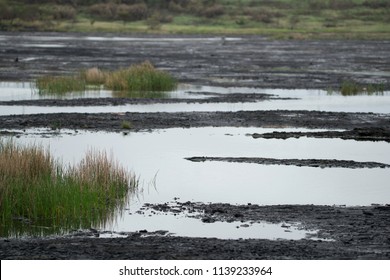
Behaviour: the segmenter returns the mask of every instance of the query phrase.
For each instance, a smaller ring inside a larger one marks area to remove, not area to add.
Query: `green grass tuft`
[[[148,61],[135,65],[128,68],[121,69],[107,73],[107,76],[105,82],[105,86],[109,89],[117,91],[167,91],[175,89],[176,85],[176,81],[172,76],[167,73],[157,69]]]
[[[131,129],[132,127],[132,123],[129,121],[122,121],[121,128],[124,129]]]
[[[12,141],[0,141],[0,236],[10,236],[56,234],[64,233],[72,229],[99,227],[113,220],[117,212],[121,210],[127,203],[129,196],[137,190],[138,182],[134,175],[130,173],[103,152],[89,151],[79,164],[65,167],[59,161],[54,159],[48,151],[36,145],[26,146],[17,145]]]
[[[354,95],[366,94],[369,95],[378,94],[382,94],[384,90],[384,86],[381,84],[374,84],[362,85],[350,80],[346,80],[348,81],[343,81],[340,87],[340,93],[345,96]]]
[[[69,92],[84,91],[86,87],[86,81],[76,76],[57,76],[59,77],[51,76],[44,76],[38,78],[35,85],[38,90],[38,94],[64,94]]]

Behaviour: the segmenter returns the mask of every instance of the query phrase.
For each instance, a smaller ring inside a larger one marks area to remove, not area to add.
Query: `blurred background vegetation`
[[[0,30],[7,31],[67,31],[88,32],[92,31],[117,32],[209,34],[259,34],[279,38],[292,38],[296,39],[315,38],[329,38],[390,39],[390,0],[384,0],[42,0],[0,0]]]

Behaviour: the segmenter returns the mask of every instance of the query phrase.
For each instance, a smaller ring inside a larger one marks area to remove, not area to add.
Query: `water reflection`
[[[69,163],[76,162],[92,146],[98,149],[112,152],[114,157],[142,178],[140,184],[144,191],[138,197],[131,200],[125,212],[116,212],[110,221],[87,224],[98,229],[111,231],[166,230],[177,235],[210,237],[220,232],[218,238],[260,238],[265,231],[271,236],[285,236],[279,238],[295,238],[293,234],[283,232],[279,225],[272,225],[254,224],[246,228],[236,224],[217,223],[213,225],[205,225],[198,220],[179,216],[151,215],[138,215],[137,211],[146,203],[166,203],[177,197],[182,201],[214,202],[216,203],[273,205],[278,204],[352,205],[369,205],[373,203],[388,204],[390,174],[387,169],[356,169],[338,168],[326,169],[289,166],[267,166],[252,164],[239,164],[219,162],[192,163],[183,158],[193,156],[255,156],[275,158],[308,158],[339,159],[361,161],[374,161],[390,164],[390,144],[385,142],[363,142],[335,139],[317,139],[307,138],[280,140],[276,139],[254,139],[246,134],[271,132],[276,129],[254,128],[201,128],[156,130],[152,132],[130,132],[127,136],[117,133],[97,133],[78,131],[62,131],[54,135],[45,130],[33,131],[26,131],[17,141],[21,143],[39,143],[50,148],[53,154]],[[41,233],[50,232],[45,228],[35,228],[34,230]],[[306,131],[298,129],[278,129],[278,131]],[[302,238],[306,233],[300,232],[297,238]],[[74,225],[75,229],[81,225]]]
[[[257,102],[229,103],[207,103],[203,104],[191,103],[177,103],[136,104],[116,106],[86,106],[64,107],[18,106],[8,106],[0,105],[0,115],[23,114],[54,113],[68,113],[72,112],[87,113],[121,112],[178,112],[201,111],[277,110],[312,110],[338,112],[359,112],[390,113],[390,91],[385,91],[379,95],[364,95],[344,96],[340,94],[329,94],[329,92],[324,90],[305,90],[301,89],[295,90],[273,89],[240,88],[230,87],[230,88],[181,84],[175,91],[159,93],[153,97],[158,98],[190,98],[194,99],[205,98],[209,98],[211,93],[221,94],[242,93],[260,93],[271,94],[281,98],[294,98],[287,100],[280,99]],[[47,96],[41,96],[35,93],[27,83],[0,83],[0,101],[47,98]],[[83,98],[126,97],[121,93],[101,89],[93,89],[80,93],[75,92],[61,97],[66,99]],[[138,93],[133,98],[142,98],[143,94]],[[58,97],[48,97],[51,98],[60,98]]]
[[[144,202],[161,203],[169,201],[174,197],[179,197],[184,201],[221,202],[245,204],[249,202],[255,204],[271,204],[369,205],[373,203],[388,203],[387,199],[390,195],[388,184],[390,174],[387,169],[354,169],[338,168],[326,169],[290,166],[266,166],[254,164],[215,162],[193,163],[185,160],[186,157],[197,156],[290,158],[351,160],[364,162],[371,161],[390,164],[390,143],[382,142],[364,142],[351,140],[302,138],[298,139],[254,139],[246,134],[271,132],[276,129],[254,128],[205,128],[177,129],[156,130],[152,132],[131,132],[126,136],[116,133],[69,132],[69,134],[60,134],[56,137],[42,138],[36,135],[21,136],[18,140],[25,143],[38,141],[43,144],[49,146],[53,153],[62,158],[66,162],[75,162],[92,145],[99,149],[113,152],[115,158],[141,176],[146,184],[156,178],[157,191],[146,185],[144,193],[138,204],[135,200],[133,207]],[[305,129],[278,129],[278,131],[305,131]]]
[[[11,237],[44,235],[51,234],[62,234],[75,229],[82,229],[94,227],[106,227],[121,216],[123,211],[129,204],[130,199],[138,190],[138,179],[130,172],[121,166],[104,152],[89,150],[78,164],[63,164],[51,154],[48,150],[34,144],[26,145],[18,145],[11,141],[4,141],[0,137],[0,236]]]

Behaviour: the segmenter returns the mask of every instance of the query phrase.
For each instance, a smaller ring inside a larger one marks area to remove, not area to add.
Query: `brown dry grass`
[[[87,84],[104,84],[106,78],[106,74],[98,68],[97,67],[93,67],[86,70],[81,73],[82,79],[83,77]]]

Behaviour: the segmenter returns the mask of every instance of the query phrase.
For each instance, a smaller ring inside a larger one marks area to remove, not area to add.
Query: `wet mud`
[[[213,103],[232,103],[255,102],[270,100],[291,100],[294,98],[284,98],[268,94],[263,94],[251,93],[247,94],[243,93],[221,94],[216,93],[210,94],[200,92],[195,94],[207,95],[207,98],[88,98],[66,99],[48,99],[28,100],[6,101],[0,101],[0,105],[9,106],[17,105],[30,106],[54,106],[58,107],[73,106],[114,106],[131,104],[133,105],[156,104],[178,104],[182,103],[189,104],[194,103],[198,104]]]
[[[390,41],[322,40],[272,40],[259,36],[234,37],[198,36],[173,35],[151,36],[110,34],[44,33],[18,33],[15,37],[14,33],[0,32],[0,76],[2,80],[31,80],[43,74],[62,74],[77,73],[81,68],[98,67],[109,70],[127,66],[131,64],[149,60],[157,67],[171,72],[179,81],[202,85],[239,86],[270,88],[292,88],[337,89],[343,80],[353,80],[363,83],[381,83],[389,89]]]
[[[219,221],[229,222],[238,221],[249,224],[264,221],[276,223],[300,223],[302,228],[318,230],[316,234],[300,240],[286,240],[248,239],[228,240],[212,238],[191,238],[168,235],[164,232],[149,232],[145,230],[133,233],[120,233],[123,238],[96,238],[100,232],[92,230],[64,237],[54,238],[0,239],[0,259],[7,259],[390,259],[390,237],[383,232],[388,232],[390,221],[390,206],[351,207],[335,206],[291,205],[262,206],[256,205],[205,204],[190,202],[177,202],[173,204],[145,204],[144,209],[152,209],[156,213],[160,212],[173,214],[183,212],[190,212],[192,218],[208,223]]]
[[[252,163],[266,165],[280,165],[304,167],[325,168],[349,168],[353,169],[358,168],[389,168],[390,165],[376,162],[358,162],[350,160],[340,160],[318,159],[279,159],[271,158],[249,157],[211,157],[203,156],[201,157],[195,157],[185,158],[188,160],[194,162],[216,161],[223,162],[248,163]]]
[[[378,131],[389,131],[390,127],[390,115],[386,114],[362,113],[356,113],[308,111],[271,110],[273,111],[248,111],[226,112],[185,112],[169,113],[165,112],[147,113],[134,113],[130,112],[120,113],[63,113],[20,115],[0,116],[0,129],[24,129],[37,127],[50,128],[55,124],[55,127],[59,129],[84,129],[98,131],[122,131],[121,123],[124,121],[130,121],[132,125],[132,129],[136,131],[141,130],[171,128],[214,127],[272,127],[276,128],[295,127],[317,129],[349,129],[353,128],[366,129],[378,129]],[[329,135],[333,135],[332,131]]]
[[[283,139],[307,137],[314,138],[338,138],[346,140],[367,141],[381,141],[390,142],[390,129],[386,127],[372,127],[370,128],[355,128],[351,130],[341,131],[335,131],[313,132],[282,132],[276,131],[269,133],[261,133],[263,134],[255,133],[251,134],[252,137],[256,139],[260,138],[267,139]]]
[[[158,68],[169,71],[181,82],[197,85],[209,85],[231,87],[338,89],[343,80],[352,80],[363,84],[370,83],[383,84],[385,90],[389,90],[390,41],[273,41],[257,36],[223,39],[216,37],[202,38],[198,36],[169,36],[159,37],[141,36],[129,38],[108,34],[93,38],[97,34],[19,33],[0,33],[0,80],[19,81],[31,81],[41,75],[49,73],[55,75],[77,73],[80,69],[98,66],[105,70],[116,69],[149,60]],[[317,230],[316,236],[300,240],[276,240],[254,239],[227,240],[212,238],[192,238],[171,236],[161,233],[136,232],[120,233],[126,238],[98,238],[102,233],[95,230],[59,237],[37,238],[0,238],[0,259],[390,259],[390,209],[389,205],[356,207],[301,205],[275,205],[265,206],[253,205],[209,204],[189,202],[175,204],[147,205],[143,207],[157,212],[176,213],[192,212],[192,218],[200,219],[204,223],[241,221],[248,224],[259,221],[297,223],[308,229]],[[27,132],[22,131],[32,128],[49,128],[57,133],[64,129],[119,132],[145,131],[154,129],[204,127],[248,127],[325,129],[330,131],[312,132],[278,132],[249,135],[254,138],[276,138],[281,139],[305,137],[351,139],[361,141],[390,141],[390,114],[273,110],[269,111],[146,113],[64,113],[0,116],[0,134],[19,136]],[[2,102],[0,105],[49,106],[107,106],[129,104],[177,103],[259,102],[273,100],[275,96],[256,94],[232,94],[228,96],[211,93],[206,98],[180,99],[85,98],[70,100],[49,99]],[[330,160],[330,162],[315,162],[313,167],[343,167],[352,168],[373,167],[378,163],[361,163]],[[131,123],[131,130],[121,128],[123,120]],[[292,164],[311,164],[296,160]]]

